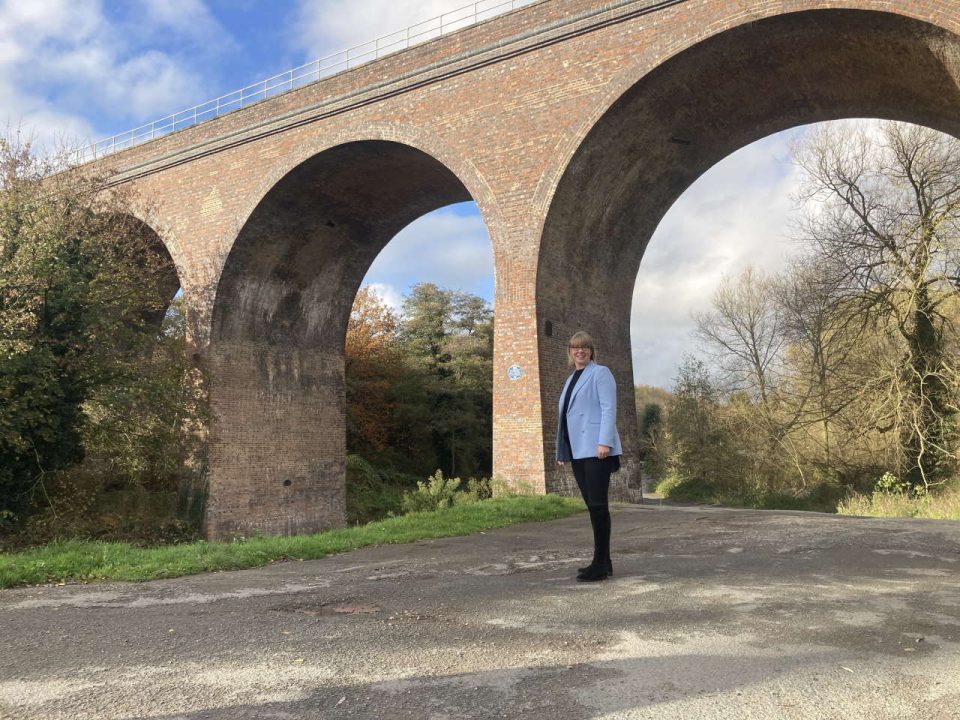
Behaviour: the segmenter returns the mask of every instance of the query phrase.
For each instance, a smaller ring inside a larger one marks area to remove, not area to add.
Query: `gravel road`
[[[515,718],[553,720],[641,718],[673,719],[908,718],[931,720],[960,717],[960,523],[834,517],[809,513],[645,505],[614,508],[614,579],[593,585],[574,582],[575,568],[586,561],[590,526],[585,514],[549,523],[528,524],[472,536],[360,550],[325,559],[150,583],[56,586],[0,591],[0,718],[49,720],[309,718],[470,719]]]

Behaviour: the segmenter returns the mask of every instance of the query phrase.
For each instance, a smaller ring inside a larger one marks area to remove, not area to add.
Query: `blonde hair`
[[[572,336],[568,342],[568,364],[572,366],[574,362],[569,348],[588,348],[590,351],[591,360],[596,362],[597,354],[592,336],[588,333],[584,331],[578,331]]]

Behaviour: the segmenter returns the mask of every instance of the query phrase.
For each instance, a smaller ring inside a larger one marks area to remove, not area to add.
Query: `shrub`
[[[444,478],[441,469],[437,472],[425,482],[417,482],[416,489],[404,494],[402,507],[405,513],[438,510],[457,505],[464,505],[503,496],[530,495],[529,491],[523,492],[528,487],[524,484],[522,489],[514,488],[501,479],[469,478],[465,490],[461,490],[462,480],[458,478]]]
[[[683,478],[675,474],[670,474],[656,484],[655,491],[669,499],[684,502],[698,502],[713,503],[718,501],[718,491],[715,485],[708,480],[697,478]]]
[[[461,481],[459,478],[444,478],[441,470],[437,470],[435,474],[426,481],[418,482],[416,490],[405,493],[402,502],[402,508],[405,513],[410,513],[424,511],[433,511],[447,508],[455,505]]]
[[[938,491],[928,491],[918,486],[912,486],[891,473],[887,472],[879,479],[870,495],[858,493],[837,505],[839,514],[884,517],[918,517],[934,519],[949,519],[960,520],[960,488],[954,487],[943,488]]]
[[[46,499],[43,507],[30,515],[20,526],[17,531],[0,538],[0,549],[6,551],[18,548],[41,545],[63,539],[77,539],[111,541],[126,541],[134,545],[148,547],[196,540],[199,535],[199,526],[181,518],[177,511],[177,495],[168,491],[152,491],[142,485],[113,475],[109,466],[91,461],[43,476],[41,492]]]
[[[493,490],[491,480],[486,478],[474,479],[476,478],[469,478],[467,484],[467,490],[457,492],[455,499],[455,504],[466,504],[489,499],[493,497]]]
[[[401,513],[403,500],[404,490],[415,483],[412,477],[389,469],[375,466],[360,455],[348,454],[346,461],[346,485],[347,519],[350,525],[363,524]]]
[[[537,495],[531,483],[523,480],[510,482],[501,477],[496,476],[489,480],[491,492],[493,497],[513,496],[528,496]]]

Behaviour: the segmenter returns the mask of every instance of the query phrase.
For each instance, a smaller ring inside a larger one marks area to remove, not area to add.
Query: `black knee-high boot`
[[[607,506],[593,506],[588,508],[591,520],[594,540],[594,553],[593,560],[590,565],[582,569],[577,579],[581,581],[595,581],[605,579],[610,573],[610,556],[609,552],[610,534],[610,515]]]
[[[611,515],[608,507],[604,506],[601,518],[602,524],[602,547],[604,554],[604,563],[605,569],[609,576],[613,574],[610,550],[611,534]]]

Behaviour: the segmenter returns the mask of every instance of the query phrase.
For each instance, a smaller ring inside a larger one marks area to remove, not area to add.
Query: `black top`
[[[573,390],[583,372],[583,369],[578,369],[573,374],[567,388],[564,398],[561,414],[561,425],[562,441],[565,446],[570,457],[572,457],[572,449],[570,441],[567,420],[567,412]]]

